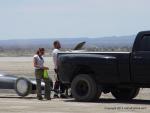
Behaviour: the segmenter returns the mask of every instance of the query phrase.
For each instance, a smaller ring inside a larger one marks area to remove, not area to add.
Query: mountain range
[[[86,44],[85,46],[90,48],[91,47],[98,47],[96,48],[103,47],[131,47],[134,41],[135,37],[135,35],[130,35],[132,36],[115,36],[107,37],[91,38],[84,37],[78,38],[55,38],[39,39],[23,39],[19,38],[21,39],[5,40],[0,40],[0,47],[3,48],[8,48],[6,49],[13,48],[36,48],[38,47],[51,48],[54,40],[59,40],[64,48],[74,48],[77,43],[84,41],[86,42]]]

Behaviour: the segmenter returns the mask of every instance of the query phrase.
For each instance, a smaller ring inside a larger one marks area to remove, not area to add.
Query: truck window
[[[146,35],[148,36],[144,36],[141,41],[140,44],[139,52],[140,51],[150,51],[150,35]]]

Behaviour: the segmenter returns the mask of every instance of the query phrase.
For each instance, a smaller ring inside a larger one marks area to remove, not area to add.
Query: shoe
[[[44,98],[47,100],[51,100],[51,98],[49,96],[48,98]]]
[[[71,98],[73,98],[73,95],[71,94],[68,96]]]
[[[54,98],[58,98],[60,97],[56,94],[54,94]]]
[[[61,93],[60,98],[67,98],[67,96],[63,94],[62,95]]]
[[[42,97],[38,97],[37,96],[38,100],[43,100],[43,98]]]

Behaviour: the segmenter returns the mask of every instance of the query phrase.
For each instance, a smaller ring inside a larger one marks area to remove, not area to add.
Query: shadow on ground
[[[137,99],[129,100],[120,100],[108,98],[102,98],[98,100],[93,102],[80,102],[81,103],[119,103],[122,104],[120,103],[125,104],[137,104],[150,105],[150,100]],[[35,97],[20,97],[14,96],[16,97],[9,95],[11,96],[0,96],[0,98],[16,99],[38,99]],[[60,100],[61,100],[65,102],[71,102],[78,103],[78,101],[77,101],[74,99],[73,98],[63,99],[60,98]],[[54,99],[56,98],[52,98],[52,100]]]
[[[137,104],[150,105],[150,100],[137,99],[129,100],[124,100],[110,99],[111,98],[107,99],[102,98],[102,99],[97,100],[99,101],[91,102],[81,102],[84,103],[117,103],[130,104]],[[75,99],[69,99],[67,100],[62,100],[65,102],[79,102],[74,100]]]
[[[36,97],[20,97],[8,96],[0,96],[0,98],[4,98],[15,99],[36,99]]]

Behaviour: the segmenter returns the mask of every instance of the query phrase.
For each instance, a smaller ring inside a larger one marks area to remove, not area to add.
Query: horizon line
[[[118,36],[116,35],[112,36],[108,36],[96,37],[54,37],[50,38],[46,37],[40,38],[20,38],[6,39],[1,39],[0,37],[0,41],[4,41],[17,40],[33,40],[46,39],[71,39],[72,38],[77,39],[81,38],[84,39],[82,38],[91,39],[102,38],[106,38],[110,37],[108,38],[113,37],[119,37],[132,36],[137,36],[134,34],[130,35],[122,35]]]

